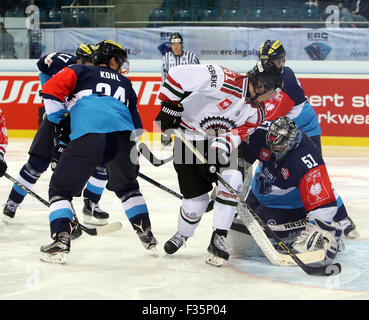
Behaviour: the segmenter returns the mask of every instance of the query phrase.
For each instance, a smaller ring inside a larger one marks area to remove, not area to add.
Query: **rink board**
[[[369,146],[369,94],[367,90],[369,86],[369,76],[363,75],[343,75],[305,74],[298,76],[304,89],[305,93],[316,112],[322,128],[323,144],[330,145],[342,145]],[[10,137],[33,137],[38,127],[41,111],[42,101],[38,94],[41,87],[39,83],[37,73],[33,72],[24,73],[14,72],[0,72],[0,107],[5,113]],[[160,131],[153,122],[160,109],[160,102],[158,98],[161,84],[160,73],[132,73],[128,75],[138,96],[138,107],[145,130],[150,133]]]

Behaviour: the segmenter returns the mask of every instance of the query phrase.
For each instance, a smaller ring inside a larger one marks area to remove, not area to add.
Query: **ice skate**
[[[157,255],[157,251],[156,247],[158,243],[151,230],[151,227],[147,227],[144,231],[142,224],[142,220],[141,222],[138,226],[138,224],[133,224],[133,226],[141,242],[145,249],[150,250],[152,250]]]
[[[223,230],[218,230],[218,229],[214,231],[212,235],[210,244],[208,248],[209,255],[206,261],[206,263],[216,266],[220,267],[221,266],[229,259],[231,249],[228,245],[225,240],[227,235],[227,231]]]
[[[9,199],[8,200],[5,205],[3,211],[3,221],[4,223],[8,223],[10,220],[14,218],[17,208],[19,205],[19,203],[17,203]]]
[[[172,254],[174,253],[181,247],[186,243],[187,237],[185,237],[178,232],[175,235],[165,243],[164,248],[165,252],[168,254]]]
[[[83,210],[84,220],[83,218],[84,223],[92,225],[97,225],[99,226],[104,225],[108,223],[109,215],[108,213],[104,211],[99,207],[98,203],[95,203],[88,199],[84,199],[84,205]]]
[[[59,264],[65,264],[67,259],[67,255],[69,254],[70,250],[70,246],[71,238],[68,232],[61,232],[56,235],[54,242],[48,245],[43,246],[40,248],[41,254],[41,258],[40,256],[41,261]]]

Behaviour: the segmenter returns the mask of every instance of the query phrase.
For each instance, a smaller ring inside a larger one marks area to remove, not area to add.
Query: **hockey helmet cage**
[[[116,42],[112,40],[106,40],[97,44],[95,47],[93,58],[93,63],[96,65],[101,64],[105,64],[109,66],[111,58],[114,57],[117,61],[120,67],[124,66],[123,65],[127,60],[127,53],[125,49],[119,44]]]
[[[81,43],[83,44],[80,44],[76,51],[76,57],[82,61],[82,63],[87,61],[88,62],[92,62],[93,58],[94,46],[93,46],[89,44]]]
[[[248,72],[248,76],[251,82],[256,85],[260,82],[262,82],[264,86],[265,92],[272,90],[282,90],[284,83],[281,72],[278,68],[273,62],[265,61],[258,61],[252,70]]]
[[[274,153],[277,159],[281,159],[285,156],[287,152],[293,149],[300,143],[302,135],[301,131],[297,129],[294,121],[287,117],[283,116],[274,121],[270,127],[267,133],[266,138],[266,142],[271,151]]]
[[[283,57],[286,53],[281,41],[277,40],[268,40],[264,41],[260,48],[258,55],[260,60],[267,61],[272,61],[277,60]]]
[[[180,33],[175,33],[171,34],[171,35],[169,40],[170,44],[179,43],[183,43],[183,39]]]

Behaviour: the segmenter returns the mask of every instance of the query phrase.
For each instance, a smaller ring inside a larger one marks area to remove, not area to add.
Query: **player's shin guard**
[[[151,224],[148,211],[145,200],[140,192],[137,189],[136,191],[132,191],[126,194],[120,198],[122,201],[123,207],[128,218],[132,226],[139,238],[143,246],[147,249],[151,249],[155,248],[158,243],[151,230]]]
[[[184,245],[188,238],[192,236],[202,217],[204,213],[209,202],[209,197],[207,193],[203,195],[189,199],[182,199],[182,205],[178,217],[178,230],[175,235],[166,242],[164,246],[164,249],[167,254],[171,254],[175,253],[178,249]]]
[[[89,179],[87,183],[86,187],[83,192],[84,202],[83,212],[84,218],[83,222],[87,224],[100,225],[104,225],[108,223],[109,215],[108,213],[101,209],[98,203],[100,200],[107,183],[107,172],[105,167],[97,167],[93,174]]]

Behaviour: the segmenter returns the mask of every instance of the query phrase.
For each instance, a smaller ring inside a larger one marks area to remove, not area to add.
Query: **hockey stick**
[[[139,172],[138,175],[139,177],[148,182],[169,193],[178,198],[178,199],[182,199],[183,198],[182,195],[181,195],[170,189],[159,183],[147,176]]]
[[[122,228],[122,224],[119,222],[110,223],[106,225],[97,227],[95,228],[88,228],[80,223],[78,220],[75,212],[73,206],[72,206],[74,215],[76,222],[81,228],[82,230],[88,234],[93,236],[98,235],[102,235],[108,233],[114,232],[119,230]],[[35,193],[17,180],[5,172],[4,175],[7,178],[19,187],[48,207],[50,206],[49,202],[44,199]]]
[[[160,159],[155,156],[151,151],[148,146],[144,143],[140,143],[138,147],[139,152],[153,165],[157,167],[162,165],[173,160],[173,156],[170,157],[166,159]]]
[[[269,233],[282,249],[287,253],[289,257],[293,259],[300,268],[306,273],[310,275],[328,276],[340,274],[341,270],[341,265],[338,263],[332,264],[325,266],[309,266],[304,263],[297,255],[293,253],[274,231],[272,231],[268,225],[256,214],[242,198],[237,191],[235,191],[229,183],[217,172],[214,172],[217,178],[238,201],[243,207],[247,208],[247,210],[250,214],[250,221],[252,220],[254,226],[256,222],[261,229],[261,226]],[[185,137],[179,130],[175,129],[174,132],[182,141],[194,154],[204,165],[208,163],[204,157]],[[254,240],[259,244],[257,239]],[[246,214],[242,216],[247,216]]]

